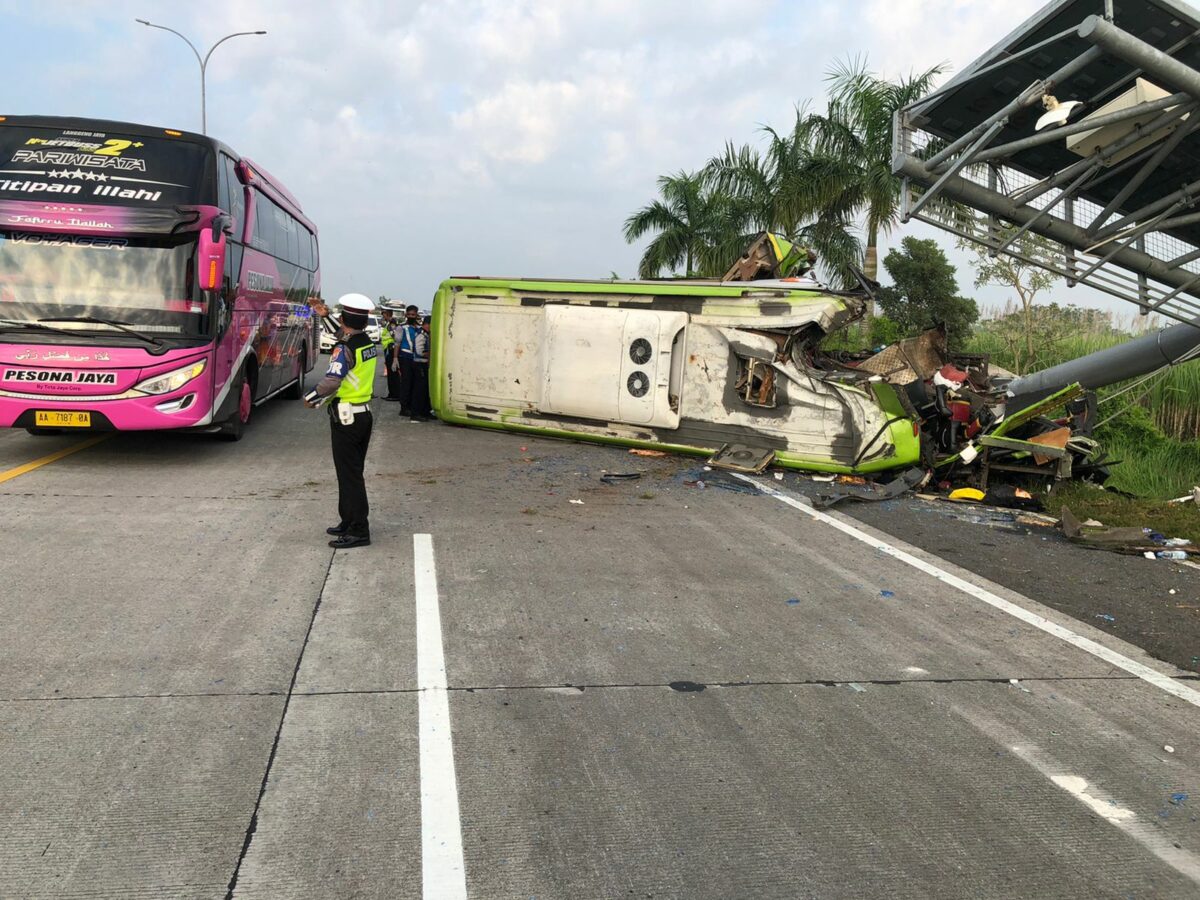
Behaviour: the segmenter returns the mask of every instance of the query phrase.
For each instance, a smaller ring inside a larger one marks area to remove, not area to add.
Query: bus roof
[[[797,298],[858,296],[862,293],[832,290],[810,279],[724,282],[715,279],[639,280],[524,278],[477,276],[451,276],[445,283],[467,286],[491,286],[530,291],[550,291],[562,293],[598,293],[691,296],[717,295],[722,296],[742,296],[760,293],[787,294]]]

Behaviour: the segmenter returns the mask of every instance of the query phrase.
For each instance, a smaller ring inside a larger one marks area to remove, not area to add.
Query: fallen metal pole
[[[1009,383],[1007,390],[1009,395],[1014,397],[1056,390],[1077,382],[1086,389],[1093,390],[1151,373],[1163,367],[1176,364],[1200,347],[1200,318],[1193,324],[1179,324],[1029,375],[1018,377]]]

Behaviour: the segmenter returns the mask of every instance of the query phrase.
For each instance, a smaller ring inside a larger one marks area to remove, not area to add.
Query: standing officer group
[[[423,322],[415,305],[409,305],[405,312],[405,322],[395,328],[395,353],[390,368],[398,373],[400,389],[398,398],[391,396],[389,373],[389,399],[396,399],[401,403],[400,416],[414,422],[428,421],[434,418],[431,411],[428,387],[428,373],[430,340],[428,320]]]

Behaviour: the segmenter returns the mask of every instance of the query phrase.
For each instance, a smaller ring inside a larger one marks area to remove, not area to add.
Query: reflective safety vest
[[[415,325],[403,324],[399,330],[398,347],[397,351],[398,355],[405,357],[412,358],[414,354],[416,339],[420,327]]]
[[[381,344],[385,351],[395,343],[395,339],[392,330],[394,326],[394,322],[381,322]]]
[[[356,404],[368,404],[372,399],[379,349],[364,333],[352,335],[344,344],[354,363],[342,380],[335,397],[338,401]]]

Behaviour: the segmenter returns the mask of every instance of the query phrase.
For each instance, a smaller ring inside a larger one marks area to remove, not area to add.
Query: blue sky
[[[0,113],[80,115],[199,130],[199,77],[197,61],[178,37],[134,23],[140,17],[179,29],[202,48],[231,31],[266,29],[267,36],[234,38],[215,50],[208,76],[209,131],[283,179],[321,229],[325,294],[385,294],[426,306],[439,280],[454,273],[573,277],[633,275],[641,248],[624,244],[620,229],[626,216],[653,196],[658,175],[701,166],[728,141],[752,142],[761,123],[787,127],[796,104],[822,100],[824,74],[836,60],[863,54],[880,74],[897,75],[943,63],[960,69],[1040,6],[1039,0],[861,0],[746,3],[742,0],[457,0],[400,3],[385,0],[195,3],[69,0],[40,4],[3,0],[8,77],[0,83]],[[990,304],[1002,303],[1003,293],[974,291],[966,255],[951,251],[964,292]],[[937,234],[923,225],[898,229],[889,240]],[[1060,287],[1056,299],[1084,304],[1094,296]]]

